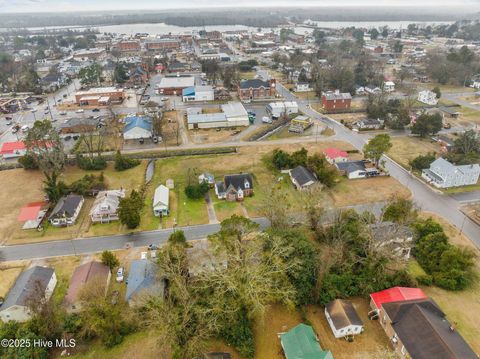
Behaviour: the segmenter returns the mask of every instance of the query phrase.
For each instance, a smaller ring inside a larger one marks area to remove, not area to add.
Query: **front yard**
[[[410,170],[409,162],[418,156],[423,155],[434,152],[438,154],[440,149],[438,144],[429,139],[423,139],[418,137],[406,136],[400,137],[391,137],[392,147],[388,153],[389,156],[403,167]]]

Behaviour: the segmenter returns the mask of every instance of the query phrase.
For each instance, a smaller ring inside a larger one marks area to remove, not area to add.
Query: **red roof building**
[[[347,161],[348,155],[348,153],[335,148],[328,148],[323,151],[323,152],[328,162],[332,164],[339,162],[343,162]]]
[[[4,142],[1,148],[0,153],[4,158],[8,158],[19,157],[24,155],[26,151],[26,146],[24,142],[22,141],[17,141],[13,142]]]
[[[377,310],[381,310],[383,304],[392,302],[396,302],[410,300],[426,299],[427,297],[423,290],[419,288],[399,287],[394,287],[382,291],[376,292],[370,295],[371,300],[370,304],[372,309]]]

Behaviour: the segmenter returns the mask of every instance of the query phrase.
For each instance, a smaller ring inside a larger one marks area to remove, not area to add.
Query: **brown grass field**
[[[409,169],[409,162],[415,158],[420,155],[425,155],[432,152],[439,153],[440,147],[429,139],[422,139],[417,137],[405,136],[401,137],[392,137],[391,139],[392,147],[388,153],[388,155],[398,163],[404,167]]]

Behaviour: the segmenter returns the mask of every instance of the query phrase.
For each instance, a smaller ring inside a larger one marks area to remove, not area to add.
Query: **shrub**
[[[87,195],[91,194],[92,190],[104,190],[106,187],[104,181],[104,177],[102,172],[98,177],[92,174],[86,175],[80,179],[75,181],[68,186],[69,190],[78,194],[83,195]]]
[[[120,151],[117,151],[115,158],[115,162],[114,167],[116,171],[123,171],[137,166],[140,164],[140,160],[132,158],[129,158],[121,155]]]
[[[435,162],[435,154],[429,154],[422,156],[423,155],[418,156],[409,162],[409,163],[413,170],[421,171],[422,170],[430,167],[430,165],[434,160]]]
[[[107,162],[102,156],[92,157],[93,158],[83,156],[83,155],[78,154],[76,157],[78,167],[84,170],[102,170],[106,168],[107,166]]]
[[[197,184],[189,185],[185,187],[185,193],[188,198],[191,199],[197,200],[203,198],[208,191],[209,187],[208,183],[204,182],[203,182],[199,184]]]
[[[35,160],[34,157],[28,154],[25,154],[25,155],[19,158],[18,161],[21,164],[24,169],[29,170],[35,170],[39,168],[38,165]]]
[[[426,286],[429,286],[433,284],[433,278],[431,275],[425,274],[426,275],[421,275],[416,278],[419,283]]]

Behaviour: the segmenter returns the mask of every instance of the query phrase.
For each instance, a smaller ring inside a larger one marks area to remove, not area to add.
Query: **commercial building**
[[[178,95],[182,93],[184,89],[192,87],[195,85],[195,78],[192,76],[183,76],[179,75],[175,76],[165,76],[157,86],[157,88],[160,94],[169,95]]]
[[[214,90],[212,86],[192,86],[194,87],[189,87],[182,90],[182,96],[183,102],[188,102],[209,101],[214,101]]]
[[[194,109],[187,112],[187,117],[188,129],[197,129],[222,128],[244,126],[249,126],[249,120],[247,111],[240,102],[230,102],[221,106],[222,112],[218,113],[212,113],[204,114]]]
[[[149,51],[170,50],[176,50],[180,48],[181,44],[180,40],[169,38],[159,38],[161,39],[150,40],[145,43],[146,50]]]
[[[121,103],[125,98],[125,93],[123,89],[118,89],[114,87],[103,87],[101,88],[94,88],[84,91],[80,91],[76,92],[75,97],[75,101],[77,105],[84,106],[105,106],[111,103]]]
[[[298,106],[297,102],[271,102],[266,106],[266,110],[269,115],[274,119],[278,119],[279,118],[283,115],[287,116],[289,115],[298,113]]]

